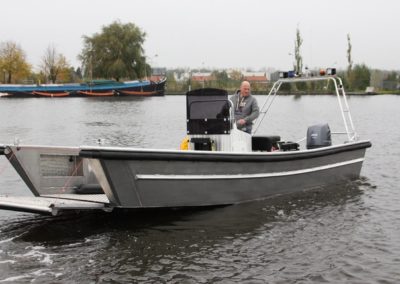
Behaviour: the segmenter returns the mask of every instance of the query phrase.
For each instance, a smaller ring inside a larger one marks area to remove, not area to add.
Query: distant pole
[[[154,60],[154,65],[156,65],[156,61],[155,59],[158,57],[158,54],[156,54],[155,53],[154,58],[153,62]],[[159,65],[158,67],[160,67]],[[158,66],[156,66],[156,67],[157,67]]]
[[[93,82],[93,74],[92,59],[92,55],[90,55],[90,59],[88,60],[90,60],[89,65],[90,71],[89,69],[90,82]]]
[[[294,70],[296,65],[295,62],[296,61],[292,61],[293,66]],[[290,57],[291,59],[293,55],[290,51],[288,54]]]
[[[202,87],[204,90],[205,86],[205,76],[203,76]],[[204,67],[204,62],[202,62],[202,72],[205,73],[204,70],[205,70]]]
[[[158,54],[156,54],[150,58],[151,62],[150,61],[151,65],[157,66],[156,65],[156,62],[155,64],[156,60],[155,60],[158,56]],[[151,66],[149,67],[151,67],[150,69],[151,71],[150,78],[150,80],[153,74],[153,67]]]
[[[145,61],[144,64],[144,72],[145,80],[147,80],[147,58],[149,57],[145,56],[144,61]]]
[[[93,70],[92,61],[93,51],[93,47],[91,43],[90,42],[89,51],[90,51],[89,54],[89,78],[90,82],[93,82]]]
[[[352,68],[353,63],[352,58],[351,51],[352,53],[352,47],[351,43],[350,34],[347,34],[348,49],[347,50],[347,59],[348,63],[347,72],[347,80],[350,90],[353,86],[353,83]]]
[[[296,31],[295,50],[295,59],[296,63],[295,68],[295,72],[298,76],[299,75],[302,73],[302,70],[303,66],[302,65],[303,63],[301,54],[300,49],[303,42],[303,40],[301,36],[299,28],[298,27]]]
[[[188,91],[191,91],[191,86],[192,76],[192,72],[190,69],[189,76],[189,82]]]
[[[347,72],[348,76],[350,75],[352,68],[353,63],[351,54],[352,48],[350,36],[350,34],[347,34],[348,47],[347,52],[348,67]]]

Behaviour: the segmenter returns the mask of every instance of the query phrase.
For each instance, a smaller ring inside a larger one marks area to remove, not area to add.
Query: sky
[[[64,55],[72,66],[77,67],[81,65],[77,57],[83,47],[83,36],[92,36],[106,26],[117,20],[123,23],[133,23],[146,33],[144,48],[149,63],[153,66],[172,68],[182,67],[197,68],[239,68],[288,70],[292,68],[294,61],[294,44],[297,27],[303,40],[301,51],[304,65],[310,68],[321,68],[334,67],[341,69],[347,68],[347,33],[351,36],[353,64],[365,64],[369,67],[386,70],[400,70],[400,23],[399,18],[400,0],[337,0],[333,1],[317,0],[200,0],[95,0],[69,0],[65,1],[49,0],[2,0],[0,4],[0,42],[12,41],[17,43],[25,52],[30,63],[37,69],[48,46],[53,45],[58,52]]]

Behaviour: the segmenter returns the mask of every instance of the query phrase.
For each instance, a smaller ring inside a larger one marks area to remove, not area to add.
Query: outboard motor
[[[328,124],[319,124],[308,127],[307,134],[307,149],[311,149],[323,147],[330,146],[332,145],[331,136],[331,132]]]

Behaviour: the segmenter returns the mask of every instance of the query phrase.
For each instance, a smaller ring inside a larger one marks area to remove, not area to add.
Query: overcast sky
[[[111,0],[68,0],[64,1],[48,0],[14,0],[1,2],[0,31],[0,42],[11,41],[18,43],[27,54],[28,61],[36,67],[40,62],[45,50],[50,44],[55,46],[57,51],[65,55],[71,65],[78,67],[80,63],[77,58],[83,46],[82,35],[91,36],[114,21],[119,20],[123,23],[133,22],[147,34],[144,48],[151,64],[170,68],[174,67],[245,68],[271,68],[287,70],[293,66],[294,41],[297,27],[299,27],[303,40],[301,51],[304,64],[310,67],[329,67],[346,68],[347,33],[350,35],[353,48],[352,53],[354,63],[364,63],[371,68],[394,70],[400,70],[400,0],[366,0],[362,1],[340,0],[331,1],[319,0],[244,0]]]

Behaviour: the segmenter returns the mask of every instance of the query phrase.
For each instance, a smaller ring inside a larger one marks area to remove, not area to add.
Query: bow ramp
[[[84,195],[84,196],[77,194],[52,194],[48,195],[43,195],[39,197],[29,196],[0,196],[0,209],[3,209],[23,212],[36,213],[55,216],[61,214],[66,211],[77,210],[93,210],[98,209],[106,211],[111,211],[113,207],[109,207],[109,202],[105,194]]]
[[[0,145],[0,155],[5,157],[28,187],[33,195],[21,196],[0,195],[0,209],[37,213],[51,215],[55,216],[67,211],[94,210],[98,209],[111,212],[112,208],[109,199],[98,183],[91,170],[86,159],[79,158],[79,147],[71,147],[36,146],[32,145],[28,146],[14,145],[10,146]]]

